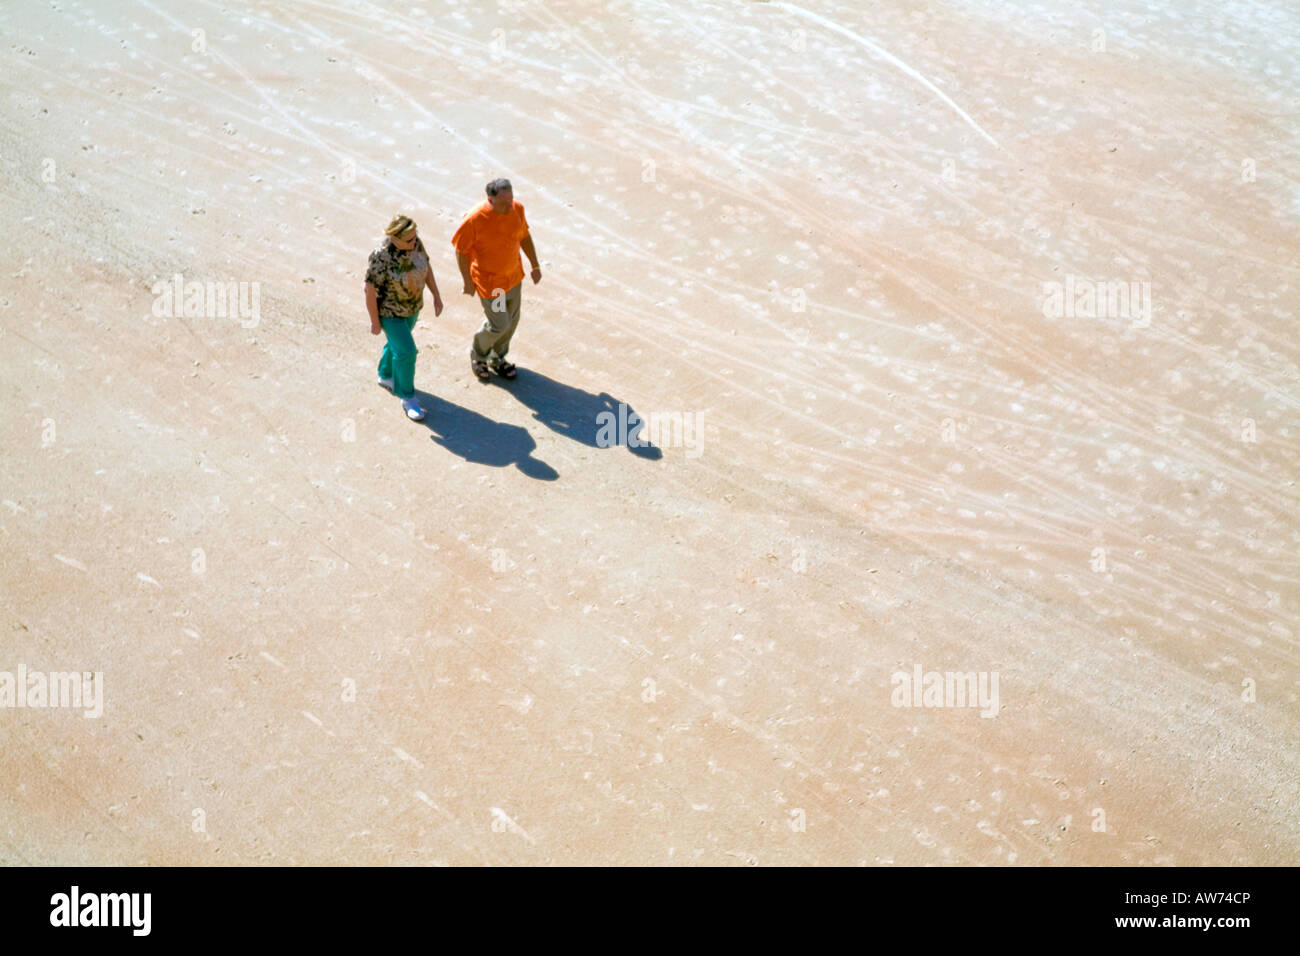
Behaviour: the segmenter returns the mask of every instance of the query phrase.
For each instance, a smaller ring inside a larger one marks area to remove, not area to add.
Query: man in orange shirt
[[[479,296],[487,320],[472,340],[470,360],[473,372],[482,382],[490,379],[489,368],[508,379],[516,378],[517,368],[506,359],[512,337],[519,322],[523,273],[519,252],[521,248],[530,261],[532,282],[539,283],[542,275],[522,205],[514,200],[510,181],[497,178],[486,185],[487,201],[466,215],[452,239],[464,283],[463,292]]]

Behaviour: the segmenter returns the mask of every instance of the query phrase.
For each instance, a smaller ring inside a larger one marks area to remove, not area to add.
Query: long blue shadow
[[[607,393],[596,394],[558,382],[532,370],[520,368],[516,379],[509,381],[494,376],[492,381],[534,412],[533,417],[555,432],[589,447],[610,447],[598,439],[602,432],[602,422],[614,422],[615,428],[604,428],[604,434],[614,436],[614,444],[621,445],[634,455],[647,460],[660,460],[663,456],[661,449],[648,442],[640,445],[642,426],[634,411],[624,403],[620,403]],[[601,418],[602,413],[608,413],[612,418]]]
[[[554,481],[560,476],[549,464],[532,455],[538,445],[525,428],[496,421],[431,394],[417,389],[416,396],[426,414],[423,424],[429,429],[434,442],[468,462],[495,467],[515,466],[524,474],[537,480]]]

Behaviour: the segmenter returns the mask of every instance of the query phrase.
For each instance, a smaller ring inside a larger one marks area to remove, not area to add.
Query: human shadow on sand
[[[468,462],[503,468],[512,464],[528,477],[545,481],[554,481],[560,476],[549,464],[533,456],[537,444],[526,428],[497,421],[426,392],[416,390],[416,397],[426,414],[423,424],[430,430],[433,441]]]
[[[534,413],[533,417],[555,432],[590,447],[610,447],[598,440],[602,430],[602,422],[613,425],[604,429],[605,435],[613,436],[613,444],[621,445],[638,457],[649,460],[660,460],[663,456],[661,449],[641,438],[643,426],[631,407],[619,402],[607,393],[595,394],[556,381],[539,373],[520,367],[515,380],[504,381],[494,376],[492,382],[510,393]],[[602,420],[601,413],[609,414]]]

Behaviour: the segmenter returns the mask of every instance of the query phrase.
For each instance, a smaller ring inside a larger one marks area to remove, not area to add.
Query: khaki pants
[[[522,282],[496,298],[479,298],[485,314],[485,322],[473,339],[471,353],[474,358],[487,363],[490,359],[490,353],[495,352],[497,359],[504,359],[508,352],[511,340],[519,321],[520,315]]]

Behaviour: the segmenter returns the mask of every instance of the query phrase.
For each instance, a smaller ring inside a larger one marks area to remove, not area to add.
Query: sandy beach
[[[1300,862],[1300,367],[1300,70],[1300,13],[1284,2],[626,3],[380,3],[20,0],[0,7],[0,244],[0,673],[0,864],[1295,865]],[[524,284],[515,381],[476,382],[466,354],[484,313],[462,290],[450,236],[498,175],[525,206],[545,278]],[[429,417],[413,424],[374,379],[382,339],[370,336],[362,289],[368,255],[398,212],[417,221],[447,308],[420,313],[415,384]],[[80,707],[49,693],[61,672],[87,675]]]

